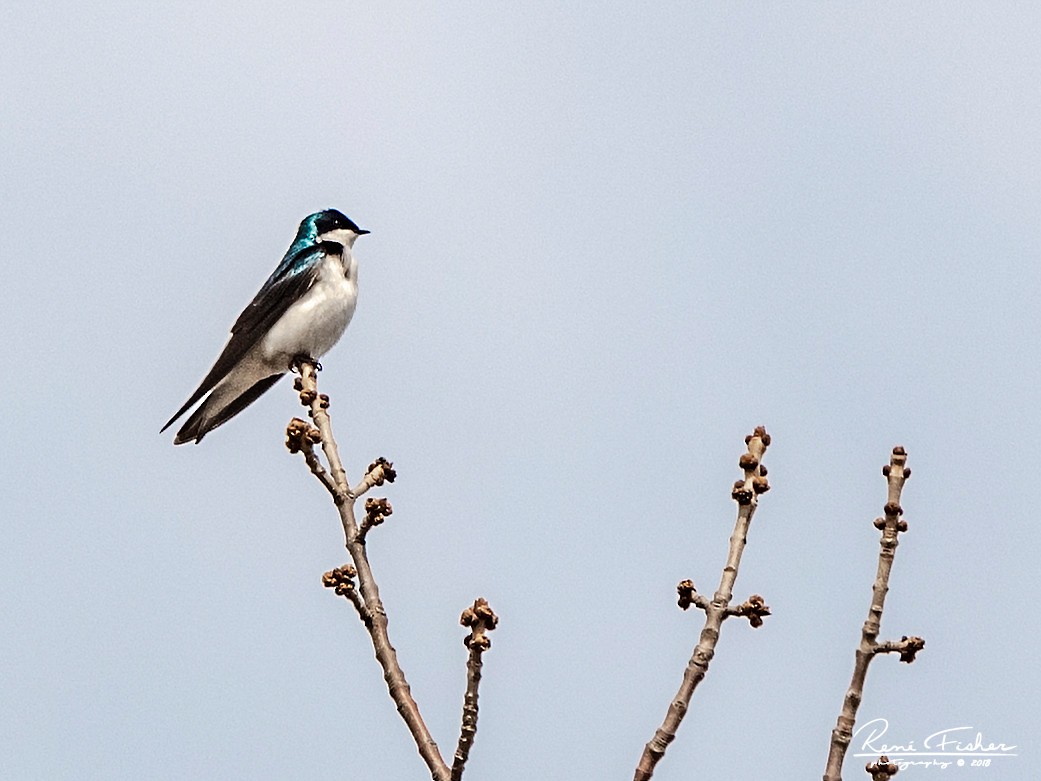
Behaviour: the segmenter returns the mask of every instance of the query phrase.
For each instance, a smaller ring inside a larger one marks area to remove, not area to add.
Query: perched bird
[[[297,359],[317,360],[337,343],[354,314],[357,296],[357,263],[351,251],[357,237],[368,233],[336,209],[328,209],[307,216],[301,223],[294,241],[271,276],[234,323],[228,343],[196,391],[160,431],[164,431],[205,395],[205,399],[178,431],[173,443],[199,442],[210,431],[228,421],[254,401],[286,373]]]

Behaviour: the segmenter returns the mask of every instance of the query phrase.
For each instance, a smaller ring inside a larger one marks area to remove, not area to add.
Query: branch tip
[[[752,504],[755,497],[770,490],[770,486],[766,477],[767,469],[761,464],[762,456],[772,440],[764,426],[758,426],[752,434],[746,436],[744,440],[748,449],[739,459],[739,466],[745,473],[744,478],[735,482],[732,489],[731,496],[739,505],[744,506]]]
[[[682,610],[686,611],[694,602],[697,595],[697,591],[693,581],[690,579],[686,579],[677,584],[678,605]]]
[[[336,568],[323,574],[322,579],[323,586],[334,589],[335,593],[340,596],[347,596],[355,590],[355,586],[354,579],[357,575],[357,570],[351,564],[346,564],[341,567]]]
[[[493,630],[499,621],[485,599],[479,598],[461,614],[460,623],[471,628],[471,632],[464,641],[469,653],[467,664],[467,683],[464,701],[460,734],[450,773],[450,781],[461,781],[467,760],[476,735],[478,718],[478,697],[482,666],[482,655],[490,646],[490,642],[485,633]]]
[[[298,453],[312,448],[314,444],[319,444],[322,440],[320,431],[302,419],[294,417],[286,427],[286,445],[290,453]]]
[[[393,514],[393,509],[389,501],[385,498],[368,498],[365,502],[365,516],[362,521],[359,531],[359,539],[364,539],[370,529],[383,523],[389,515]]]
[[[901,641],[904,647],[900,654],[900,662],[913,663],[918,652],[924,649],[925,643],[924,639],[919,637],[908,637],[904,636]]]
[[[478,598],[472,605],[463,611],[460,618],[460,625],[471,628],[471,633],[464,640],[464,645],[471,649],[487,650],[490,646],[492,641],[485,634],[495,629],[498,622],[498,618],[484,598]]]
[[[880,629],[891,572],[898,544],[898,534],[907,530],[908,524],[902,517],[901,494],[910,470],[906,467],[907,453],[904,447],[896,446],[892,448],[890,462],[881,469],[887,481],[887,497],[884,507],[885,516],[874,520],[874,526],[882,532],[876,573],[867,619],[863,625],[860,644],[855,654],[854,669],[832,736],[823,781],[840,781],[843,762],[852,738],[858,709],[863,699],[867,670],[872,658],[881,653],[898,653],[902,662],[911,663],[924,647],[924,640],[918,637],[902,637],[900,641],[879,643],[875,641]],[[874,781],[884,781],[897,772],[898,766],[890,762],[886,756],[882,756],[877,763],[869,764],[865,768]]]
[[[373,485],[378,486],[382,486],[386,482],[392,483],[396,480],[397,472],[393,467],[393,463],[381,456],[368,466],[366,471],[367,477],[371,476]]]
[[[899,653],[899,661],[910,664],[914,662],[918,652],[924,649],[925,643],[923,638],[915,636],[902,636],[900,641],[876,644],[875,653]]]
[[[752,594],[744,603],[733,609],[733,615],[746,617],[753,628],[758,628],[762,626],[764,617],[771,615],[770,608],[766,605],[763,596],[756,594]]]
[[[393,508],[389,501],[385,498],[368,498],[365,503],[366,519],[372,527],[381,524],[387,517],[393,513]]]
[[[679,690],[669,704],[664,720],[644,748],[634,774],[634,781],[650,781],[655,768],[676,736],[676,731],[688,711],[691,699],[696,688],[707,673],[724,619],[729,616],[740,615],[747,617],[754,628],[761,625],[763,616],[771,614],[762,597],[754,595],[744,604],[735,608],[730,605],[752,518],[758,504],[758,496],[770,490],[762,460],[771,439],[764,426],[759,426],[744,439],[747,451],[739,457],[739,465],[745,475],[732,486],[731,496],[738,504],[734,529],[731,535],[726,564],[723,569],[719,587],[711,599],[697,592],[692,580],[683,580],[677,585],[678,606],[685,611],[693,605],[705,612],[705,624],[685,670]]]

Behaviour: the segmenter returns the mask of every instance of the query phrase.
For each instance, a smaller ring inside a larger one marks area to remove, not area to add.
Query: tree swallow
[[[299,358],[317,360],[336,344],[354,315],[357,297],[357,263],[351,251],[357,237],[368,233],[336,209],[328,209],[307,216],[300,224],[295,240],[271,276],[234,323],[228,343],[196,391],[160,431],[164,431],[202,397],[207,396],[178,431],[173,443],[200,442],[209,431],[225,423],[252,403],[286,373]]]

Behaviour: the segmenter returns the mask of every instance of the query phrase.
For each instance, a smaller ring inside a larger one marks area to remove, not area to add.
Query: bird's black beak
[[[363,229],[360,229],[357,231],[357,235],[365,235],[371,233],[371,231]]]

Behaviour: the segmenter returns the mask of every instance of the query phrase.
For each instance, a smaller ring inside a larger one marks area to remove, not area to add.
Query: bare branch
[[[901,496],[904,484],[911,474],[910,469],[905,466],[907,457],[904,447],[893,447],[890,463],[882,468],[883,474],[887,479],[887,499],[884,509],[885,516],[875,520],[874,525],[882,531],[879,558],[868,616],[863,626],[861,641],[855,656],[854,672],[835,728],[832,734],[824,781],[841,781],[842,764],[852,736],[857,710],[862,700],[868,665],[875,654],[895,652],[900,654],[901,661],[910,663],[924,646],[924,639],[904,636],[900,642],[877,643],[888,585],[900,533],[908,529],[907,523],[902,517]],[[884,756],[877,767],[868,766],[866,770],[876,778],[889,778],[888,761]]]
[[[419,752],[435,781],[449,781],[450,771],[422,718],[388,635],[388,621],[367,556],[364,540],[355,517],[354,506],[357,497],[372,487],[394,479],[392,465],[382,459],[371,466],[357,491],[352,491],[332,432],[328,397],[317,392],[317,367],[313,361],[298,361],[300,375],[295,385],[318,431],[331,476],[333,494],[345,535],[345,543],[356,573],[358,589],[345,589],[343,593],[353,602],[370,635],[376,658],[383,670],[390,695],[416,743]],[[360,592],[360,601],[356,601],[350,594]]]
[[[875,654],[882,653],[895,653],[899,654],[900,662],[913,663],[918,652],[924,649],[925,641],[919,637],[913,637],[903,636],[900,641],[890,641],[877,644],[874,650]]]
[[[462,715],[460,735],[451,770],[451,781],[460,781],[476,735],[478,716],[478,693],[483,663],[482,654],[491,647],[491,641],[486,634],[497,627],[498,619],[484,598],[480,598],[462,613],[460,624],[471,627],[471,633],[465,638],[464,643],[469,650],[469,656],[467,664],[467,684]]]
[[[704,610],[706,617],[699,641],[687,666],[678,692],[671,702],[662,725],[646,745],[635,772],[634,781],[646,781],[652,777],[655,767],[669,745],[675,738],[677,729],[687,711],[694,690],[706,674],[718,640],[721,626],[727,615],[748,615],[753,625],[769,612],[759,597],[754,618],[752,606],[745,612],[729,607],[751,520],[757,506],[759,495],[769,490],[766,470],[761,464],[762,457],[770,443],[770,436],[761,425],[746,438],[747,452],[738,460],[745,476],[734,484],[732,496],[738,504],[737,520],[730,541],[728,556],[719,587],[710,602],[695,592],[693,582],[683,581],[678,588],[680,605],[684,609],[692,603]]]
[[[763,617],[772,614],[761,595],[752,595],[746,602],[736,607],[728,606],[724,613],[724,618],[735,616],[748,618],[750,625],[754,628],[759,628],[763,623]],[[707,613],[712,604],[708,597],[697,592],[692,580],[688,579],[679,583],[677,587],[678,599],[678,604],[681,609],[686,610],[692,605]]]

